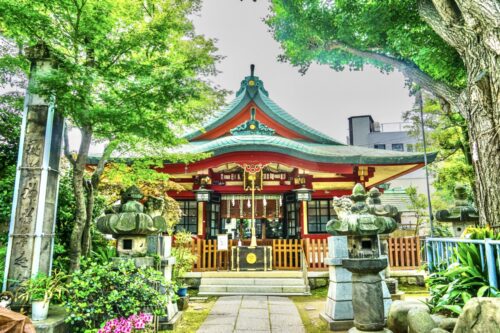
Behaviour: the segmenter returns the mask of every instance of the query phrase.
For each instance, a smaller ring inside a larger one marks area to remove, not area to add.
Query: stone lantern
[[[152,217],[144,212],[144,205],[138,201],[143,198],[142,192],[135,186],[131,186],[122,196],[122,201],[120,206],[113,213],[107,214],[99,218],[96,225],[99,231],[106,234],[112,234],[117,241],[116,248],[119,257],[131,257],[133,258],[146,256],[148,248],[147,243],[147,235],[156,235],[167,230],[167,224],[165,220],[162,216]]]
[[[460,237],[465,229],[470,226],[475,226],[479,220],[478,210],[468,201],[467,189],[464,185],[456,184],[454,191],[455,206],[447,210],[440,210],[436,212],[436,220],[440,222],[447,222],[452,224],[453,232],[455,237]]]
[[[161,259],[161,269],[166,280],[171,280],[172,276],[172,268],[175,263],[175,259],[171,254],[171,237],[159,235],[167,230],[167,223],[165,219],[162,215],[164,208],[164,203],[161,199],[149,197],[147,203],[148,212],[144,212],[144,205],[139,201],[143,199],[143,195],[138,187],[132,186],[122,193],[121,204],[112,208],[105,216],[100,217],[97,221],[97,229],[101,232],[107,234],[112,234],[117,241],[116,246],[118,257],[112,260],[133,260],[137,267],[154,267],[154,258],[147,254],[152,253],[159,254]],[[173,303],[170,298],[166,310],[167,316],[159,318],[159,329],[163,330],[168,329],[172,329],[173,325],[177,322],[181,314],[178,310],[177,305]],[[149,243],[155,249],[148,251],[148,236],[156,236],[154,244]],[[166,293],[173,291],[161,290]]]
[[[337,252],[342,252],[338,245],[342,242],[342,236],[347,236],[347,241],[344,242],[346,256],[342,258],[328,258],[329,265],[333,266],[341,264],[342,268],[351,273],[351,284],[345,281],[346,274],[339,267],[333,270],[335,275],[332,280],[332,272],[330,268],[330,287],[326,315],[333,319],[336,314],[337,308],[346,307],[351,304],[346,302],[348,296],[338,292],[351,288],[352,306],[352,311],[354,319],[354,327],[349,330],[350,333],[365,332],[390,332],[384,326],[384,293],[386,293],[380,272],[388,266],[387,257],[381,255],[379,239],[379,234],[387,234],[395,230],[397,226],[394,216],[398,213],[394,206],[383,205],[377,200],[378,196],[374,193],[370,193],[371,200],[367,200],[368,196],[362,184],[356,184],[352,191],[352,195],[334,199],[333,204],[337,213],[337,218],[328,222],[327,231],[333,235],[332,239],[337,240],[336,246]],[[330,300],[330,293],[335,294]]]

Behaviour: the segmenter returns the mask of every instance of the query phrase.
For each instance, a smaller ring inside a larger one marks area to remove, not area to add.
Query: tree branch
[[[432,0],[432,2],[436,11],[442,19],[448,25],[456,24],[460,24],[462,20],[462,16],[456,4],[451,0]],[[430,3],[427,4],[430,5]]]
[[[76,162],[75,158],[71,154],[69,147],[69,140],[67,128],[68,127],[66,123],[64,125],[64,154],[73,167],[75,166]]]
[[[422,18],[445,42],[454,48],[460,51],[466,46],[463,39],[465,32],[457,23],[459,22],[452,18],[451,9],[445,9],[446,7],[444,4],[441,6],[439,12],[433,4],[431,0],[421,0],[419,3],[419,13]],[[448,2],[444,0],[434,0],[434,2],[441,3]]]
[[[93,188],[97,188],[100,182],[102,174],[103,174],[105,166],[111,156],[111,155],[118,145],[118,141],[110,141],[105,148],[101,157],[97,165],[96,169],[92,175],[91,181],[92,185]]]
[[[391,56],[371,51],[364,51],[354,48],[342,43],[335,41],[326,48],[332,50],[339,49],[353,55],[378,61],[391,66],[402,72],[405,76],[421,86],[426,90],[445,100],[453,106],[457,108],[460,93],[457,89],[443,82],[437,81],[421,70],[413,63],[401,60]]]
[[[488,26],[496,28],[500,28],[500,3],[496,0],[455,0],[456,5],[458,6],[463,13],[467,13],[483,23],[483,28]]]

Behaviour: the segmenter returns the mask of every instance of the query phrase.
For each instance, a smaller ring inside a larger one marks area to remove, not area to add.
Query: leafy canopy
[[[273,13],[267,20],[276,40],[280,42],[284,51],[284,59],[305,70],[311,62],[328,65],[339,71],[347,68],[360,71],[367,62],[384,71],[392,69],[386,63],[379,61],[374,57],[365,57],[346,51],[346,47],[378,54],[386,55],[405,62],[410,66],[416,66],[436,80],[443,81],[455,87],[465,86],[466,74],[463,64],[455,50],[448,46],[419,16],[417,8],[417,0],[400,0],[396,1],[376,0],[371,1],[359,0],[273,0],[271,6]]]
[[[0,0],[0,29],[18,44],[26,46],[43,45],[48,49],[56,64],[56,68],[43,76],[32,90],[47,96],[52,94],[56,96],[58,110],[71,120],[73,125],[91,132],[94,137],[114,140],[132,145],[145,140],[163,145],[171,145],[179,142],[178,136],[186,127],[198,122],[221,101],[221,94],[215,91],[208,81],[200,79],[203,74],[211,73],[216,59],[213,42],[195,34],[193,26],[187,17],[200,6],[197,0]]]

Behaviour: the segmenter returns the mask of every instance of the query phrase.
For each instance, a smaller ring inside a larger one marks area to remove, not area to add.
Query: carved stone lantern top
[[[368,195],[363,186],[359,183],[354,186],[351,196],[334,197],[333,202],[334,209],[337,213],[337,217],[328,222],[326,229],[331,235],[350,235],[354,236],[373,235],[389,233],[395,230],[397,226],[396,222],[393,217],[397,214],[397,208],[389,205],[382,205],[379,198],[380,192],[376,189],[371,189]]]
[[[97,220],[97,227],[99,231],[108,234],[112,234],[116,236],[125,235],[148,235],[157,234],[166,231],[167,227],[166,220],[161,216],[152,217],[148,214],[144,213],[144,207],[140,201],[143,197],[141,191],[136,186],[132,186],[123,193],[122,198],[122,202],[117,211],[101,217]]]
[[[436,212],[436,219],[441,222],[477,222],[479,219],[479,215],[477,209],[472,205],[468,199],[467,187],[458,183],[455,187],[454,192],[455,206],[447,210],[440,210]]]

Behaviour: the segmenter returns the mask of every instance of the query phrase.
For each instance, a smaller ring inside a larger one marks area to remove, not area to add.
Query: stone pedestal
[[[329,253],[328,258],[325,259],[325,263],[329,266],[329,287],[327,299],[325,307],[325,312],[320,314],[320,317],[329,324],[330,331],[344,331],[354,326],[354,316],[352,302],[352,273],[342,266],[342,259],[348,258],[348,245],[347,236],[330,236],[328,239],[328,247]],[[384,305],[384,316],[386,319],[391,303],[391,296],[383,278],[379,273]]]
[[[345,268],[352,272],[352,304],[354,315],[354,321],[355,329],[348,331],[352,333],[359,332],[387,332],[384,328],[385,324],[384,315],[384,304],[380,272],[387,266],[387,262],[386,258],[379,258],[375,259],[344,259],[343,264]]]
[[[352,291],[351,273],[342,266],[342,259],[349,257],[348,256],[347,236],[330,236],[328,239],[328,258],[325,259],[325,263],[329,266],[329,287],[327,299],[325,307],[325,312],[319,316],[328,323],[331,330],[346,330],[353,326]]]
[[[172,240],[172,236],[160,236],[158,244],[159,246],[158,251],[161,255],[161,266],[166,280],[171,281],[172,279],[172,270],[175,263],[175,258],[171,254]],[[159,322],[159,330],[172,330],[175,328],[176,324],[181,317],[182,313],[178,308],[177,303],[171,302],[170,300],[166,310],[167,314],[165,317],[160,317]],[[164,292],[172,292],[166,290]]]

